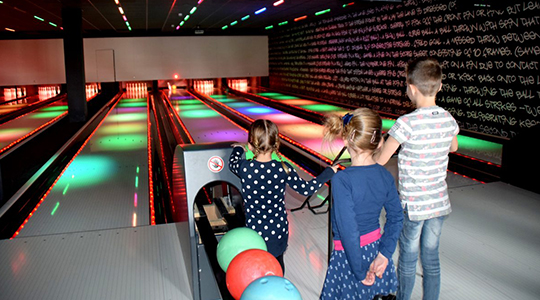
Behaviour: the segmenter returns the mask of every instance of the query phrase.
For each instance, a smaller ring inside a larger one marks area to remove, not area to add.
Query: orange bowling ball
[[[226,277],[226,285],[231,295],[235,300],[239,300],[243,292],[249,284],[258,278],[271,275],[276,276],[283,277],[283,271],[278,261],[273,255],[266,251],[259,249],[251,249],[244,251],[234,257],[227,268]]]

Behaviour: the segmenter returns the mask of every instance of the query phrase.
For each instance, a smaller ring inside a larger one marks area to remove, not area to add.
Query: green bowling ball
[[[240,227],[228,231],[221,239],[218,244],[216,252],[218,262],[222,270],[226,272],[229,265],[233,258],[240,253],[246,250],[253,249],[259,249],[267,251],[267,247],[263,238],[255,231],[249,228],[244,227]]]

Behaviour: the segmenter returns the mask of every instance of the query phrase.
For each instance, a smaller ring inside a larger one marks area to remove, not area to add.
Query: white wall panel
[[[39,84],[54,84],[65,83],[65,74],[63,48],[63,41],[60,39],[42,39],[40,40],[0,40],[0,86],[30,85]]]
[[[268,38],[264,36],[192,36],[188,37],[146,37],[124,38],[90,38],[84,40],[85,66],[86,82],[101,82],[98,74],[99,58],[96,54],[105,49],[114,51],[114,71],[117,81],[133,81],[167,79],[172,79],[174,74],[178,74],[181,78],[203,78],[268,76]],[[63,51],[63,42],[60,38],[46,40],[8,40],[0,41],[0,86],[46,84],[61,84],[66,82]]]

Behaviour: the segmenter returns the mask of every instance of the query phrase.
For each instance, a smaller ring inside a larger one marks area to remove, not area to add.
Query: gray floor
[[[462,299],[489,299],[493,300],[520,299],[540,299],[540,219],[540,195],[533,193],[499,182],[487,184],[480,184],[469,179],[449,173],[448,182],[453,211],[445,223],[440,245],[442,277],[441,300]],[[286,275],[300,290],[304,299],[317,299],[323,284],[327,263],[327,215],[314,215],[306,209],[290,213],[291,233],[290,246],[285,255]],[[412,299],[421,299],[421,267],[416,270],[418,275]],[[304,200],[289,193],[288,208],[296,207]],[[396,250],[394,261],[398,258]]]

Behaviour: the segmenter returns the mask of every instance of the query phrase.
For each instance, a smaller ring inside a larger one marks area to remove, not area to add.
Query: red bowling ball
[[[243,292],[250,283],[259,278],[271,275],[283,277],[283,272],[279,263],[275,257],[266,251],[258,249],[251,249],[242,252],[233,259],[229,265],[226,274],[226,284],[230,293],[236,300],[240,299]]]

